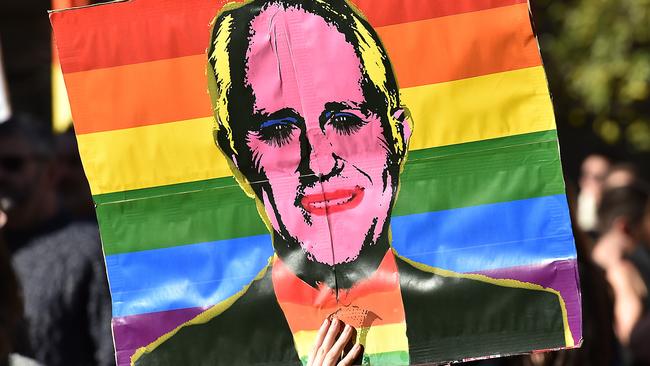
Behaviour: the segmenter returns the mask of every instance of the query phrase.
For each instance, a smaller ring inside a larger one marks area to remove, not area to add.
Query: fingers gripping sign
[[[337,319],[325,319],[317,334],[315,342],[309,356],[308,366],[350,366],[362,354],[362,347],[358,342],[351,348],[348,347],[356,337],[356,330],[351,326],[343,323]]]

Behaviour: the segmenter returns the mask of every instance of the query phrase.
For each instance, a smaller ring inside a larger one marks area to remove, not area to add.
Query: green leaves
[[[650,0],[578,0],[566,1],[541,0],[533,1],[535,20],[541,22],[538,28],[541,47],[556,103],[559,123],[569,123],[574,126],[591,125],[595,133],[608,143],[626,145],[635,151],[650,151]]]

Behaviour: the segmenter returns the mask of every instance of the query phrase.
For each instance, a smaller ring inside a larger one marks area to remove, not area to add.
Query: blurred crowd
[[[79,157],[73,130],[54,136],[49,122],[17,111],[6,121],[0,120],[0,366],[38,366],[115,365],[111,328],[111,307],[106,274],[92,199]],[[650,190],[646,176],[648,167],[615,160],[603,154],[591,154],[584,160],[577,185],[567,182],[567,191],[573,219],[583,306],[583,343],[580,349],[512,357],[474,362],[483,366],[538,365],[551,366],[578,365],[631,366],[650,365]]]
[[[583,161],[579,183],[580,190],[575,203],[576,223],[575,234],[581,236],[578,250],[583,252],[584,258],[596,267],[600,273],[595,273],[590,277],[581,279],[582,285],[600,275],[605,279],[607,299],[611,304],[603,302],[611,316],[611,324],[616,340],[616,346],[613,350],[614,361],[623,364],[650,365],[650,297],[648,291],[650,287],[650,187],[643,175],[649,172],[628,162],[612,161],[609,157],[599,154],[591,154]],[[588,307],[596,300],[585,295],[583,286],[583,300]],[[592,320],[585,317],[585,322]]]
[[[114,353],[110,326],[111,309],[108,285],[91,195],[83,171],[72,131],[54,137],[48,123],[23,114],[15,114],[0,126],[0,366],[35,365],[60,366],[83,365],[114,365]]]

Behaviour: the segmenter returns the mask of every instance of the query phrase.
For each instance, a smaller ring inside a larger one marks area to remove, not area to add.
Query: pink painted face
[[[254,168],[268,179],[261,197],[274,230],[299,244],[311,259],[324,264],[332,265],[354,261],[364,245],[371,245],[376,241],[388,219],[393,194],[391,176],[387,172],[388,150],[381,119],[375,110],[386,107],[368,105],[361,86],[362,77],[360,61],[353,47],[337,29],[320,17],[295,8],[286,9],[270,6],[253,20],[250,45],[247,51],[247,82],[254,95],[253,117],[254,125],[247,134],[247,145],[251,149]]]

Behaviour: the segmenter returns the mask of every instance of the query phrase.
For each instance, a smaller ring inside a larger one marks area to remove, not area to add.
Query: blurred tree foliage
[[[650,0],[531,0],[534,18],[553,97],[559,125],[566,124],[577,129],[590,129],[607,144],[616,145],[632,153],[650,151]]]

